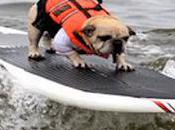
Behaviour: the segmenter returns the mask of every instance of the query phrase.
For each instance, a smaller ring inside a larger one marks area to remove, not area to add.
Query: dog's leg
[[[46,52],[51,54],[55,53],[55,50],[52,46],[52,39],[48,32],[44,32],[42,40],[44,45],[46,49]]]
[[[117,69],[121,71],[126,71],[127,72],[134,71],[134,67],[130,64],[126,62],[126,54],[124,53],[120,53],[122,54],[117,54],[116,57]]]
[[[125,55],[126,51],[126,44],[125,46],[121,40],[120,42],[118,41],[115,42],[114,40],[113,47],[112,57],[113,59],[113,63],[116,63],[117,64],[117,68],[116,69],[120,71],[133,71],[134,69],[134,67],[128,63],[126,61],[126,53]]]
[[[41,58],[42,57],[39,51],[39,46],[38,46],[40,39],[42,35],[42,34],[43,33],[31,24],[35,21],[37,14],[37,6],[35,5],[33,5],[29,11],[28,18],[28,31],[29,47],[29,52],[28,56],[29,58],[37,60]]]
[[[72,63],[76,68],[86,68],[87,67],[85,62],[84,61],[76,51],[72,52],[72,53],[68,55],[68,57]]]

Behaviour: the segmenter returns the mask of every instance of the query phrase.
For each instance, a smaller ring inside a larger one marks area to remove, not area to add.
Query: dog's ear
[[[127,27],[129,31],[129,35],[131,36],[136,35],[136,33],[131,27],[127,26]]]
[[[96,29],[94,25],[89,25],[85,26],[82,30],[82,31],[86,36],[91,37],[92,37],[94,32]]]

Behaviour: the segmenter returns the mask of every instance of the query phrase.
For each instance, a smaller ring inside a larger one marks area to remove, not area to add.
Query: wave
[[[8,28],[6,27],[0,26],[0,33],[5,34],[16,34],[23,35],[27,35],[27,32],[21,31],[22,30],[17,30],[12,28]]]
[[[143,32],[146,33],[158,33],[156,34],[165,33],[171,33],[175,34],[175,28],[157,28],[159,29],[154,29],[147,31]]]

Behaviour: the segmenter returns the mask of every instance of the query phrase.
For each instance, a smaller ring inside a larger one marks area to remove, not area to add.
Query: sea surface
[[[0,130],[175,130],[175,116],[172,114],[137,114],[110,112],[104,112],[94,111],[72,107],[65,106],[44,97],[25,90],[15,82],[15,78],[10,74],[0,65]],[[106,0],[104,3],[107,8],[115,15],[119,16],[121,20],[138,32],[136,37],[131,38],[128,44],[128,49],[129,61],[137,65],[146,66],[160,72],[164,69],[167,61],[174,61],[175,57],[175,1],[173,0],[121,0]],[[0,26],[17,29],[23,31],[27,31],[27,12],[32,3],[29,1],[25,0],[25,2],[21,3],[22,0],[0,0]],[[171,64],[172,72],[175,76],[175,72],[173,69],[175,64]]]

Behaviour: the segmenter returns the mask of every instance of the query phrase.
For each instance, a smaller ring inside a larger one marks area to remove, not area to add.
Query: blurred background
[[[0,68],[0,130],[175,130],[175,116],[171,114],[133,114],[125,113],[125,114],[114,112],[101,112],[88,110],[65,106],[55,102],[45,97],[24,90],[14,82],[14,77],[1,67]],[[106,0],[103,4],[115,15],[119,16],[121,20],[138,32],[136,37],[131,38],[128,44],[128,52],[130,61],[137,65],[146,66],[159,72],[163,70],[169,60],[174,61],[175,57],[175,4],[174,0],[145,0],[147,1],[139,0]],[[23,31],[27,31],[27,12],[30,6],[37,1],[33,0],[0,0],[0,27],[6,27],[16,29]]]

